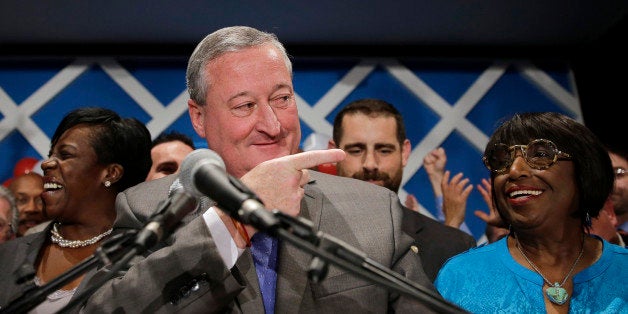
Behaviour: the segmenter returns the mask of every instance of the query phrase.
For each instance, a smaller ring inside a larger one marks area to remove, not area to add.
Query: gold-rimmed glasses
[[[524,159],[529,166],[534,169],[543,170],[547,169],[559,160],[570,160],[571,156],[564,152],[560,151],[552,141],[545,139],[534,139],[526,145],[518,145],[508,146],[502,143],[495,144],[492,148],[490,148],[482,159],[486,167],[491,171],[495,173],[502,173],[506,172],[507,168],[511,166],[515,158],[517,149],[521,152]]]

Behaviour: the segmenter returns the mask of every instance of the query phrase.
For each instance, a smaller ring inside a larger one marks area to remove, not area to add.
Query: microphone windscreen
[[[180,168],[179,177],[180,182],[184,189],[195,196],[204,196],[205,194],[200,192],[195,185],[194,178],[199,168],[205,165],[214,165],[226,171],[226,168],[223,160],[217,153],[209,149],[196,149],[187,155],[185,159],[183,160]]]

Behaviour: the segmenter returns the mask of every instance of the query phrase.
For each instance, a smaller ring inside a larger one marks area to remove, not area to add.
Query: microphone
[[[143,229],[139,231],[135,239],[135,245],[144,251],[150,248],[172,233],[180,223],[183,217],[195,209],[197,204],[196,198],[184,191],[176,191],[173,195],[161,203],[156,213],[152,215],[148,222],[144,225]]]
[[[206,195],[217,203],[219,207],[232,217],[255,227],[259,230],[264,230],[272,234],[274,229],[279,226],[280,222],[273,214],[266,209],[259,198],[238,179],[226,173],[224,161],[218,154],[209,149],[197,149],[187,155],[180,167],[179,179],[185,190],[197,196]]]

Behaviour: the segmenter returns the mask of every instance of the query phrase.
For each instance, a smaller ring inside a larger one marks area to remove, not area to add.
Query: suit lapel
[[[237,261],[235,266],[239,275],[244,276],[244,280],[247,282],[246,287],[237,297],[237,301],[243,313],[264,313],[264,308],[255,267],[251,253],[248,248]],[[235,277],[237,274],[234,274]]]
[[[424,227],[425,223],[421,216],[417,214],[410,209],[404,207],[402,225],[402,230],[409,234],[414,238],[416,238],[416,235],[420,233]]]
[[[276,299],[281,301],[276,303],[275,308],[277,313],[294,313],[298,311],[303,300],[308,281],[307,270],[313,256],[292,245],[282,241],[279,254],[279,268],[277,283],[277,294]],[[314,181],[311,181],[305,188],[305,195],[301,202],[301,210],[299,216],[312,221],[315,231],[319,229],[320,219],[323,204],[322,199],[318,193],[311,187]]]

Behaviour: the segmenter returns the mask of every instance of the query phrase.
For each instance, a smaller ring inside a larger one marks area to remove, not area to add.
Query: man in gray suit
[[[385,187],[396,193],[399,189],[402,181],[403,169],[407,163],[412,147],[410,141],[406,136],[405,127],[401,114],[395,107],[384,100],[366,98],[353,101],[339,111],[334,121],[333,138],[329,144],[329,148],[341,148],[347,153],[347,157],[336,164],[338,175],[366,181]],[[413,247],[420,255],[424,270],[430,280],[434,281],[440,269],[447,259],[470,248],[475,247],[475,239],[461,230],[444,225],[439,222],[424,215],[404,207],[403,230],[414,237],[416,243]],[[370,126],[366,130],[365,125]]]
[[[188,63],[187,80],[190,97],[188,104],[191,121],[196,132],[207,140],[208,146],[223,158],[228,173],[239,179],[260,197],[265,207],[310,220],[316,230],[335,237],[366,253],[370,259],[397,272],[418,285],[427,297],[423,300],[394,292],[355,276],[351,272],[332,266],[324,280],[318,283],[309,280],[307,273],[312,255],[282,241],[269,245],[276,254],[276,279],[261,278],[257,270],[258,258],[249,244],[264,233],[232,219],[217,206],[201,206],[196,213],[186,217],[184,226],[176,231],[168,245],[136,260],[126,273],[106,283],[89,298],[83,308],[87,313],[102,312],[186,312],[281,313],[430,312],[427,300],[443,302],[422,270],[420,260],[410,248],[413,239],[401,230],[402,208],[396,195],[384,188],[356,180],[328,175],[306,170],[318,164],[338,162],[346,156],[340,149],[297,153],[301,135],[292,79],[291,63],[282,45],[274,35],[246,27],[227,27],[210,34],[196,47]],[[118,231],[142,227],[160,200],[166,198],[171,187],[177,185],[173,175],[164,178],[145,182],[118,195],[117,205],[118,215],[115,226]],[[261,290],[261,283],[277,285],[272,292]]]

